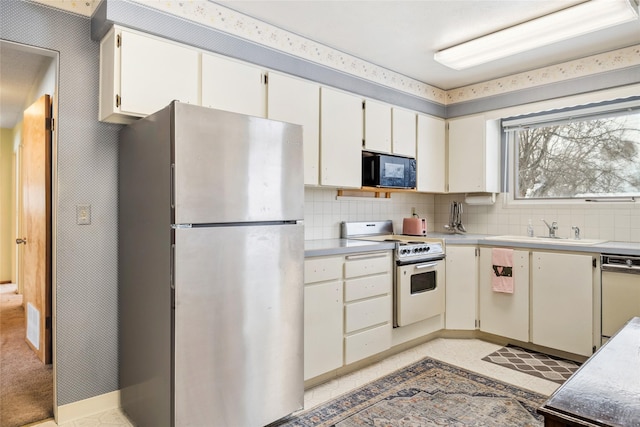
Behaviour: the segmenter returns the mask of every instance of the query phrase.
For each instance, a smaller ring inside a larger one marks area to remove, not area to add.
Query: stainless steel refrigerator
[[[167,107],[122,129],[119,145],[119,335],[121,404],[126,413],[137,426],[263,426],[303,407],[303,176],[302,131],[300,126],[175,102]]]

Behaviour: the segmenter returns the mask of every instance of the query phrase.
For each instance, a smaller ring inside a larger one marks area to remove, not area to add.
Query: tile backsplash
[[[543,218],[549,222],[557,221],[559,227],[557,233],[561,237],[572,237],[572,226],[580,227],[582,238],[600,239],[624,242],[640,242],[640,203],[625,203],[565,205],[551,205],[536,207],[503,207],[502,195],[498,195],[495,204],[486,206],[472,206],[464,204],[463,222],[468,233],[481,234],[497,234],[526,235],[528,222],[531,220],[536,235],[546,235],[548,231],[541,219]],[[393,220],[395,233],[402,233],[402,218],[410,217],[413,207],[419,216],[427,219],[429,233],[441,233],[445,231],[443,227],[449,220],[450,202],[454,201],[464,202],[464,194],[449,194],[445,195],[393,193],[390,199],[373,200],[368,198],[346,197],[338,197],[335,189],[307,187],[305,191],[305,239],[310,240],[340,237],[340,221]]]
[[[340,237],[340,222],[345,221],[393,220],[395,233],[401,233],[403,218],[410,217],[414,207],[417,215],[427,219],[428,229],[433,224],[435,211],[435,196],[431,194],[392,193],[389,199],[376,199],[360,197],[337,197],[337,189],[332,189],[305,187],[305,239],[310,240],[336,238]]]
[[[464,203],[463,223],[469,233],[504,235],[526,235],[528,223],[530,219],[534,227],[534,236],[548,235],[548,229],[540,219],[544,219],[548,222],[557,221],[558,225],[557,235],[561,237],[573,237],[571,226],[579,226],[582,238],[599,239],[624,242],[640,242],[640,203],[602,203],[567,205],[549,205],[537,207],[503,207],[502,195],[498,195],[495,204],[486,206],[470,206]],[[464,201],[464,195],[436,195],[435,229],[443,230],[443,224],[448,224],[450,201]]]

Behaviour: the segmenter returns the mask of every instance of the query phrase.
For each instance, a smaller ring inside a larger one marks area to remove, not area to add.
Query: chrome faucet
[[[541,219],[549,229],[549,238],[557,238],[556,233],[556,232],[558,229],[557,222],[555,221],[554,220],[550,226],[545,219]]]
[[[575,240],[579,240],[581,239],[580,234],[580,228],[577,226],[573,226],[571,227],[574,232],[574,238]]]

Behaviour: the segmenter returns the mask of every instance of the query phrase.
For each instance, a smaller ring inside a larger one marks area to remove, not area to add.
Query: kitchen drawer
[[[345,278],[349,278],[391,272],[392,265],[391,256],[391,251],[385,251],[387,252],[382,252],[357,255],[350,255],[346,257],[345,268]]]
[[[345,305],[345,333],[349,333],[361,329],[385,322],[390,322],[391,316],[391,301],[389,296],[385,296],[348,304]]]
[[[373,276],[364,277],[353,279],[345,280],[345,294],[344,298],[345,302],[372,297],[379,295],[391,294],[392,288],[392,277],[391,273],[386,273]]]
[[[391,344],[391,324],[387,324],[345,337],[345,364],[349,364],[384,351],[390,348]]]
[[[324,281],[340,279],[342,278],[342,265],[344,258],[340,256],[337,257],[304,259],[304,283],[306,284]]]

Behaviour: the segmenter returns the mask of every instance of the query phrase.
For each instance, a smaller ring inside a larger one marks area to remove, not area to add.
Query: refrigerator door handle
[[[170,259],[170,286],[172,290],[175,290],[175,244],[171,244]]]
[[[171,163],[170,178],[170,198],[171,208],[175,210],[175,163]]]

